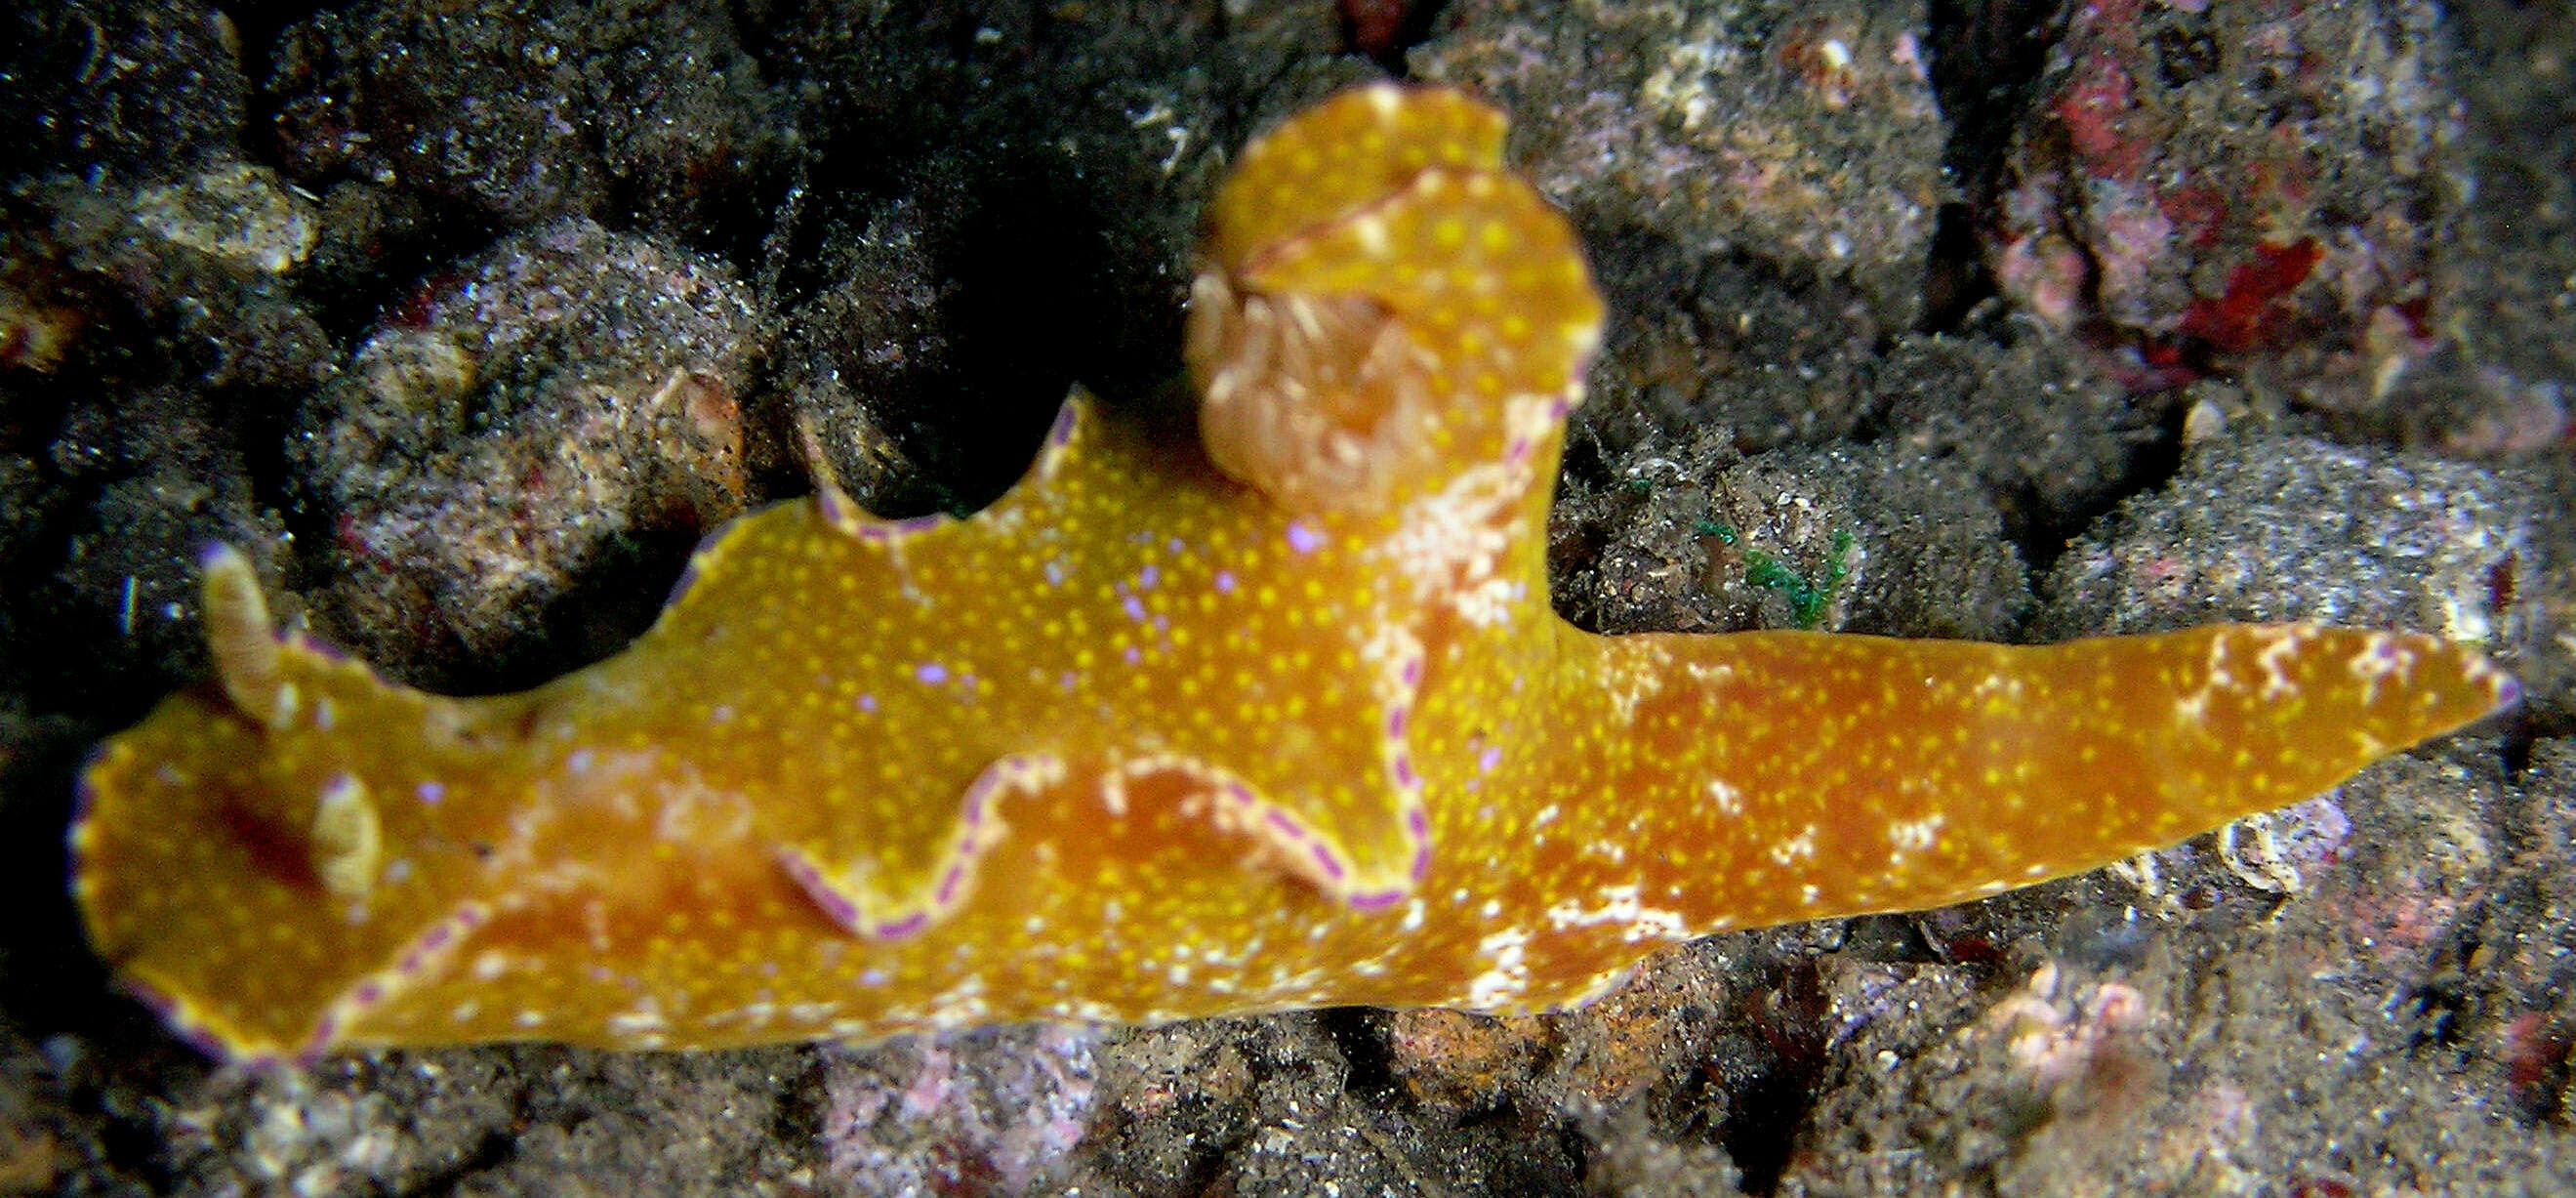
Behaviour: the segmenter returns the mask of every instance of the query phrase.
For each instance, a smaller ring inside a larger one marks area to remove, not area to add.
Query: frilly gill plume
[[[1185,357],[1202,396],[1201,430],[1209,456],[1224,472],[1298,511],[1381,511],[1413,483],[1438,474],[1469,439],[1499,427],[1506,398],[1517,393],[1580,398],[1577,374],[1597,344],[1602,313],[1569,226],[1532,187],[1503,169],[1501,115],[1459,93],[1373,88],[1338,96],[1249,147],[1212,204],[1207,262],[1193,284]]]

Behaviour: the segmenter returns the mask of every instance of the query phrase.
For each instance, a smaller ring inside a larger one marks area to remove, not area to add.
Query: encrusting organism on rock
[[[101,747],[73,834],[77,898],[99,953],[189,1036],[231,1058],[518,1039],[636,1048],[698,1048],[1049,1018],[1150,1021],[1343,1003],[1530,1011],[1583,1001],[1656,946],[1735,927],[1947,904],[2090,868],[2320,791],[2372,761],[2511,703],[2516,685],[2474,653],[2419,634],[2239,625],[2032,648],[1799,633],[1592,636],[1553,616],[1544,579],[1544,526],[1564,428],[1604,316],[1568,221],[1502,163],[1503,117],[1455,90],[1374,85],[1327,100],[1250,145],[1215,199],[1186,355],[1203,394],[1203,448],[1074,393],[1026,479],[974,517],[885,521],[834,489],[742,519],[701,547],[661,621],[621,655],[523,694],[458,700],[402,688],[271,622],[246,559],[221,548],[206,558],[205,614],[217,675]]]

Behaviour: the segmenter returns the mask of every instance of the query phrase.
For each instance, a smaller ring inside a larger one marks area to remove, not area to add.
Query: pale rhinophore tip
[[[244,716],[271,728],[280,727],[291,716],[295,700],[293,689],[281,674],[282,649],[255,571],[246,555],[231,546],[217,543],[201,551],[201,598],[208,649],[218,681],[226,696]]]

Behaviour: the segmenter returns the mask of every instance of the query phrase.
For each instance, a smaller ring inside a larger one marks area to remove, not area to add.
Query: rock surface
[[[2576,1187],[2576,866],[2576,442],[2572,438],[2576,22],[2551,5],[2459,4],[1650,2],[1343,5],[549,5],[515,16],[390,0],[305,16],[96,0],[23,10],[0,57],[0,105],[27,127],[0,191],[0,577],[0,880],[17,914],[0,959],[0,1193],[1778,1194],[2562,1192]],[[211,1068],[108,987],[60,892],[60,837],[85,746],[200,672],[190,579],[199,542],[245,544],[321,628],[419,680],[519,687],[614,647],[643,624],[698,527],[802,487],[801,427],[864,500],[894,514],[979,506],[1018,472],[1068,384],[1147,403],[1173,374],[1197,208],[1227,157],[1260,123],[1381,68],[1349,43],[1362,26],[1376,59],[1483,91],[1516,115],[1514,153],[1585,232],[1614,320],[1569,457],[1553,544],[1559,607],[1604,630],[1780,626],[2029,641],[2236,618],[2321,618],[2435,630],[2487,646],[2530,685],[2519,718],[2376,768],[2334,794],[2122,867],[1958,909],[1730,934],[1660,956],[1594,1006],[1540,1019],[1340,1010],[1137,1029],[1006,1028],[932,1039],[672,1057],[521,1047],[380,1054],[258,1072]]]

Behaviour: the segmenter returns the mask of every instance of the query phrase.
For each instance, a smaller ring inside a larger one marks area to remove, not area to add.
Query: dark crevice
[[[320,7],[312,4],[273,5],[238,3],[215,6],[231,24],[242,73],[248,87],[244,102],[244,125],[239,144],[246,157],[276,169],[284,166],[275,132],[280,101],[271,87],[278,38],[288,26],[309,16]]]
[[[1747,994],[1748,1001],[1767,994],[1767,1005],[1737,1012],[1733,1022],[1754,1030],[1762,1039],[1733,1069],[1724,1060],[1716,1064],[1730,1109],[1714,1138],[1741,1171],[1741,1191],[1759,1198],[1777,1193],[1795,1151],[1801,1129],[1809,1122],[1828,1055],[1823,1037],[1830,1003],[1813,961],[1791,961],[1771,990]]]
[[[2011,134],[2024,118],[2051,47],[2063,31],[2064,15],[2059,0],[1934,0],[1929,17],[1929,42],[1934,49],[1930,70],[1935,99],[1948,123],[1942,163],[1957,192],[1957,199],[1941,207],[1927,258],[1920,332],[1954,333],[1979,302],[1997,293],[1980,253],[1977,234],[2002,190]]]
[[[18,1026],[96,1032],[135,1013],[128,1003],[101,1004],[98,997],[107,992],[107,973],[80,931],[68,884],[64,830],[71,820],[78,770],[87,747],[84,739],[56,735],[39,743],[35,756],[11,764],[8,790],[16,801],[0,806],[0,900],[7,904],[15,934],[0,957],[0,1003]]]
[[[421,1179],[409,1192],[421,1195],[442,1195],[464,1192],[469,1184],[501,1167],[513,1153],[514,1141],[504,1130],[488,1130],[456,1162]]]
[[[1933,52],[1930,72],[1935,98],[1950,127],[1943,162],[1971,211],[1985,212],[1999,191],[2012,132],[2022,123],[2050,51],[2064,32],[2066,17],[2061,0],[1934,0],[1928,22]]]
[[[1979,304],[1999,293],[1995,281],[1983,262],[1974,218],[1967,203],[1951,202],[1940,206],[1928,249],[1924,289],[1917,332],[1940,334],[1957,332]]]
[[[1378,1104],[1391,1100],[1402,1094],[1387,1044],[1384,1013],[1371,1008],[1344,1007],[1321,1010],[1317,1015],[1318,1024],[1341,1053],[1347,1069],[1343,1089]]]
[[[2171,392],[2130,396],[2128,406],[2142,417],[2141,431],[2152,426],[2154,435],[2142,437],[2126,454],[2119,478],[2088,501],[2068,507],[2053,518],[2034,517],[2023,523],[2014,541],[2034,580],[2046,579],[2060,558],[2074,546],[2072,540],[2136,496],[2162,490],[2182,471],[2183,453],[2182,425],[2189,411]],[[2025,504],[2023,510],[2035,513],[2046,509]]]
[[[167,1147],[162,1141],[162,1133],[146,1112],[128,1108],[107,1110],[98,1130],[98,1145],[104,1164],[123,1179],[140,1184],[145,1193],[170,1194],[179,1192],[180,1180],[173,1168]]]
[[[1438,17],[1446,7],[1445,0],[1339,0],[1334,10],[1343,49],[1366,56],[1397,79],[1409,78],[1406,52],[1428,40]]]

